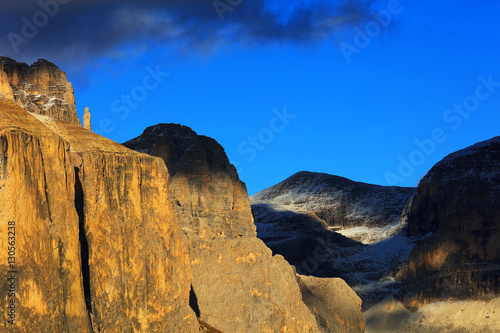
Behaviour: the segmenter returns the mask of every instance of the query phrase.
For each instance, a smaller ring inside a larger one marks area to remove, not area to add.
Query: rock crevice
[[[84,294],[87,310],[91,315],[92,313],[91,286],[89,259],[89,246],[85,231],[84,196],[82,184],[80,178],[80,172],[79,168],[75,167],[75,207],[78,215],[79,225],[79,241],[80,245],[81,267],[81,271],[83,283]]]

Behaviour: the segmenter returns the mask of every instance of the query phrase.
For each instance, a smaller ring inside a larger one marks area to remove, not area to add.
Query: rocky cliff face
[[[363,226],[370,227],[382,227],[398,223],[401,213],[408,201],[416,191],[412,188],[386,187],[356,182],[341,177],[318,173],[300,172],[280,183],[262,191],[251,197],[252,204],[269,204],[293,206],[313,213],[323,220],[330,226],[344,229]]]
[[[215,140],[198,135],[187,127],[169,124],[162,124],[146,129],[141,136],[123,145],[162,158],[171,172],[170,183],[170,200],[188,239],[193,275],[193,287],[201,320],[224,332],[306,332],[329,331],[318,327],[314,316],[303,301],[294,269],[279,255],[273,256],[270,250],[256,236],[249,200],[245,186],[239,179],[235,169],[229,162],[223,149]],[[338,313],[329,315],[343,316],[342,310],[338,308]],[[356,325],[360,328],[364,322],[360,320]]]
[[[12,305],[5,315],[12,323],[2,319],[1,331],[20,332],[195,332],[199,329],[195,314],[189,306],[191,272],[184,237],[177,224],[168,199],[168,173],[163,162],[159,159],[132,151],[70,123],[55,121],[47,117],[29,113],[10,102],[0,99],[0,249],[0,277],[3,285],[0,289],[0,298],[3,308]]]
[[[313,280],[297,276],[295,270],[279,255],[275,255],[257,238],[247,191],[221,147],[215,140],[197,135],[188,128],[175,125],[162,125],[148,128],[143,135],[126,144],[147,154],[133,151],[82,128],[76,114],[71,86],[63,72],[47,61],[41,60],[31,66],[5,58],[0,58],[0,200],[0,249],[0,279],[5,283],[0,289],[0,300],[4,301],[5,319],[0,323],[1,331],[21,332],[301,332],[362,331],[364,326],[359,300],[337,280]],[[318,294],[323,292],[344,302],[345,308],[336,307]]]
[[[41,59],[29,66],[24,63],[19,63],[7,57],[0,57],[0,62],[3,66],[3,70],[0,74],[0,94],[3,94],[7,100],[11,100],[28,111],[60,120],[80,125],[76,109],[73,88],[71,84],[67,79],[66,74],[55,65],[47,60]],[[6,74],[8,85],[4,83]]]
[[[406,303],[413,306],[425,305],[430,301],[437,299],[479,297],[500,293],[500,206],[500,137],[496,137],[450,155],[434,166],[421,181],[416,194],[408,206],[404,217],[408,222],[408,236],[428,236],[415,247],[401,273],[401,278],[406,280],[407,290],[404,290]]]
[[[286,330],[294,332],[318,332],[314,317],[302,301],[299,287],[293,270],[280,255],[273,257],[270,250],[257,238],[245,185],[239,180],[235,168],[229,162],[223,149],[215,140],[198,135],[187,127],[170,124],[161,124],[147,128],[141,136],[125,143],[127,147],[161,157],[171,171],[170,178],[170,199],[182,228],[187,235],[193,275],[193,288],[197,301],[198,314],[201,320],[223,332],[277,332]]]

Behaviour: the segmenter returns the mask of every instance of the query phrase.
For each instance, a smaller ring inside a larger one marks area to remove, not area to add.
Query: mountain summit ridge
[[[251,197],[251,203],[256,204],[270,204],[295,206],[313,212],[330,226],[345,229],[364,226],[369,227],[384,227],[398,222],[402,211],[415,192],[416,188],[394,187],[388,187],[353,181],[343,177],[321,173],[301,171],[281,182],[257,193]]]
[[[48,116],[56,120],[61,120],[82,126],[78,116],[75,104],[74,90],[65,73],[54,64],[44,59],[39,59],[31,65],[24,63],[18,62],[10,58],[0,56],[0,96],[15,103],[30,112]]]

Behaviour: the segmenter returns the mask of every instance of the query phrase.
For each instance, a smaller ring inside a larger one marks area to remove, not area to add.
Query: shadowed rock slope
[[[191,272],[184,237],[178,226],[168,198],[168,173],[163,162],[159,159],[135,152],[73,124],[53,120],[47,117],[29,113],[12,103],[0,98],[0,211],[1,229],[0,248],[8,249],[7,227],[10,220],[15,224],[15,252],[9,261],[7,251],[0,251],[0,279],[5,282],[8,276],[15,276],[14,295],[10,294],[4,283],[0,291],[0,298],[5,306],[13,299],[16,305],[14,324],[2,320],[0,331],[18,332],[196,332],[199,328],[195,314],[189,306]]]
[[[81,124],[76,111],[74,93],[72,85],[68,81],[65,73],[52,63],[44,59],[39,59],[30,66],[25,63],[20,63],[7,57],[0,57],[0,96],[6,99],[14,102],[26,110],[37,114],[49,116],[54,119],[61,120],[79,125]]]
[[[304,302],[294,269],[279,255],[274,256],[261,240],[257,239],[246,188],[239,179],[235,169],[229,162],[222,147],[213,139],[198,135],[187,127],[171,124],[161,124],[146,129],[142,135],[125,143],[127,147],[163,158],[170,171],[170,200],[188,240],[193,274],[193,289],[196,296],[201,320],[223,332],[334,332],[317,326],[315,317]],[[358,329],[364,328],[364,319],[361,315],[358,300],[347,298],[347,304],[351,304],[358,321],[348,322]],[[337,313],[329,313],[328,321],[334,321],[344,313],[339,308]]]
[[[346,237],[338,233],[325,228],[326,223],[318,218],[315,214],[295,207],[274,205],[254,204],[252,208],[259,237],[272,249],[274,254],[281,254],[290,263],[294,265],[300,274],[309,275],[325,278],[339,277],[345,280],[362,299],[364,309],[368,308],[398,290],[402,283],[394,280],[394,275],[408,258],[416,239],[404,236],[401,231],[405,224],[400,225],[398,231],[387,238],[371,244],[363,244]]]
[[[500,136],[451,154],[435,165],[421,181],[416,194],[406,209],[404,217],[408,222],[408,236],[428,236],[413,249],[406,265],[401,270],[401,279],[406,281],[407,289],[402,293],[407,305],[415,306],[425,305],[433,300],[488,297],[500,293]]]
[[[317,277],[336,277],[347,275],[345,271],[329,264],[328,260],[334,252],[347,252],[350,247],[352,253],[362,250],[363,245],[333,231],[328,230],[324,221],[317,218],[315,214],[298,209],[293,210],[288,206],[258,204],[251,206],[257,228],[258,236],[275,254],[283,255],[288,262],[296,267],[297,272],[304,275],[313,275]]]
[[[406,204],[415,192],[415,188],[387,187],[357,182],[341,177],[321,173],[299,172],[280,183],[251,196],[252,204],[271,204],[297,207],[303,210],[307,210],[315,214],[329,225],[343,229],[363,226],[370,227],[382,227],[397,223]]]

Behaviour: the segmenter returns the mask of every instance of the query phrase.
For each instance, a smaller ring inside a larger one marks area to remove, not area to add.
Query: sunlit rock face
[[[9,220],[15,223],[15,240],[14,267],[9,266],[8,251],[0,251],[0,279],[5,282],[11,275],[15,276],[14,295],[10,297],[8,288],[0,288],[0,298],[5,305],[15,299],[15,323],[0,322],[1,332],[197,332],[199,326],[194,312],[189,306],[191,283],[191,269],[184,236],[177,223],[168,198],[168,172],[162,160],[135,152],[73,124],[30,113],[12,103],[0,98],[0,215],[1,227],[0,248],[8,249],[7,227]]]
[[[406,209],[403,218],[408,221],[408,236],[429,236],[414,248],[407,263],[401,273],[401,278],[406,280],[407,287],[405,299],[408,305],[419,306],[436,299],[480,297],[500,293],[500,137],[496,137],[450,155],[434,166],[421,181],[416,194]]]
[[[170,124],[161,124],[146,129],[142,135],[123,144],[130,148],[163,158],[170,172],[170,201],[188,240],[193,276],[193,288],[201,320],[223,332],[319,332],[315,318],[303,302],[294,269],[280,256],[273,256],[271,251],[257,238],[246,187],[239,179],[236,170],[230,163],[222,147],[213,139],[198,135],[187,127]]]
[[[67,79],[66,74],[55,65],[47,60],[41,59],[34,63],[30,66],[25,63],[19,63],[12,59],[5,57],[0,57],[0,62],[3,66],[3,71],[0,75],[0,94],[3,94],[7,100],[12,100],[27,111],[48,116],[54,119],[61,120],[76,124],[80,124],[75,105],[75,101],[73,88],[71,84]],[[2,79],[6,75],[8,85],[4,83],[6,78]]]

